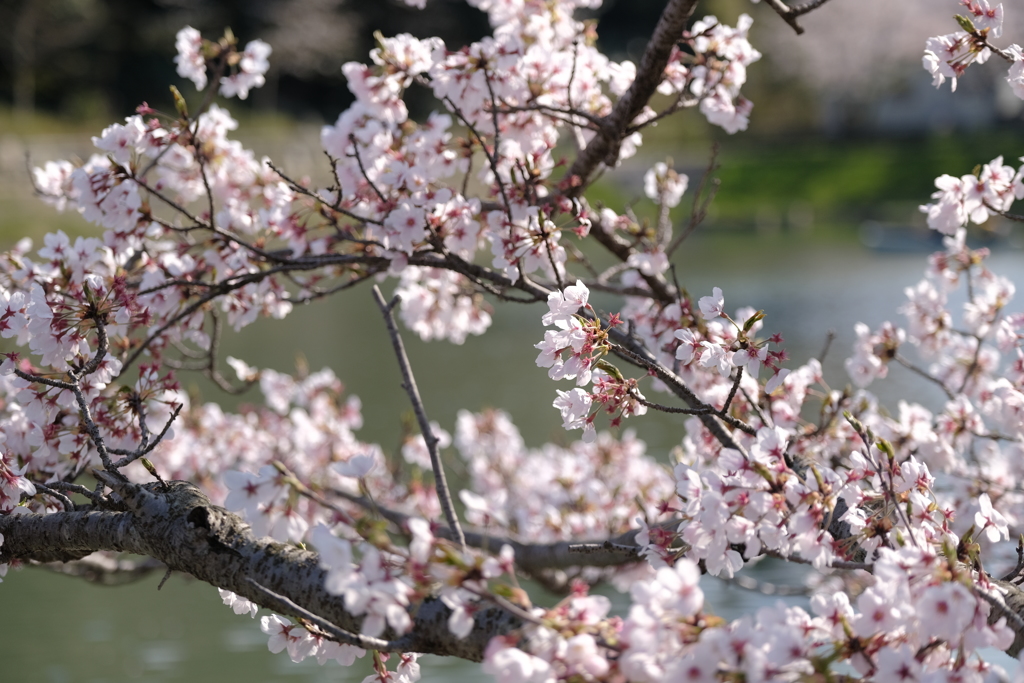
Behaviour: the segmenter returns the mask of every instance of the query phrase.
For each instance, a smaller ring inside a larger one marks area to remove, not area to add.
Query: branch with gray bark
[[[140,485],[118,481],[97,471],[118,494],[117,509],[0,516],[0,533],[5,538],[0,550],[0,563],[23,562],[79,562],[96,551],[112,551],[142,555],[162,563],[170,570],[184,573],[296,619],[305,619],[311,614],[342,631],[358,635],[363,618],[346,610],[343,597],[329,594],[324,587],[325,572],[316,553],[266,538],[257,538],[243,518],[213,504],[196,485],[181,481]],[[438,598],[427,598],[416,608],[412,631],[404,637],[388,631],[384,638],[403,651],[445,655],[480,661],[489,638],[513,631],[521,625],[519,619],[501,607],[482,605],[475,615],[475,627],[467,638],[460,640],[446,626],[452,611]]]
[[[325,572],[316,553],[266,538],[257,538],[243,518],[217,506],[193,483],[178,481],[140,485],[119,481],[101,471],[94,473],[114,490],[107,509],[85,509],[47,514],[0,515],[0,533],[5,538],[0,550],[0,562],[45,563],[49,569],[94,580],[96,576],[106,576],[101,582],[111,584],[124,582],[115,578],[124,569],[132,580],[162,567],[187,574],[290,617],[312,623],[335,639],[385,651],[419,652],[481,661],[489,639],[512,632],[525,625],[514,610],[481,602],[474,612],[474,628],[464,640],[452,635],[447,625],[452,612],[438,597],[428,597],[414,609],[412,630],[405,635],[387,631],[381,639],[369,639],[359,635],[362,617],[346,610],[343,597],[329,594],[324,587]],[[640,560],[635,530],[602,542],[530,544],[473,531],[464,534],[468,545],[495,553],[504,544],[513,545],[518,565],[531,572],[577,566],[623,566]],[[1024,637],[1024,591],[1010,581],[992,581],[998,589],[979,594],[993,606],[991,621],[1004,617],[1018,636],[1008,651],[1013,657],[1021,651]],[[143,560],[119,560],[90,556],[99,550],[143,555]],[[862,563],[836,563],[837,568],[870,569]],[[835,527],[829,530],[835,537],[843,534]],[[401,524],[404,517],[389,520]],[[665,524],[677,526],[678,519]]]

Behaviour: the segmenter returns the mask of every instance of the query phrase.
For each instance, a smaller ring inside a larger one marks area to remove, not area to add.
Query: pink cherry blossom
[[[199,31],[191,27],[186,27],[178,31],[176,38],[176,47],[178,54],[175,60],[178,75],[194,82],[198,90],[203,90],[207,83],[206,67],[205,60],[201,53],[202,39]]]
[[[250,90],[261,87],[265,82],[264,75],[269,67],[268,57],[273,49],[268,44],[260,40],[255,40],[248,43],[241,55],[241,59],[235,73],[221,78],[219,93],[227,98],[236,96],[240,99],[246,99]]]
[[[703,297],[698,301],[701,313],[706,320],[713,320],[723,315],[724,303],[724,297],[721,289],[714,286],[712,295]]]
[[[576,314],[580,308],[588,306],[589,290],[581,281],[577,280],[576,284],[565,288],[562,292],[556,291],[551,293],[548,297],[549,312],[542,317],[542,324],[547,325],[555,325],[561,328],[566,329],[572,316]]]
[[[678,205],[682,195],[688,187],[688,177],[684,174],[678,174],[664,162],[659,162],[644,175],[644,186],[645,194],[657,204],[672,208]]]
[[[974,520],[980,531],[991,542],[1008,539],[1007,521],[1005,517],[993,508],[991,500],[987,493],[983,493],[978,499],[979,510],[975,515]]]
[[[1013,60],[1006,79],[1014,94],[1019,98],[1024,99],[1024,50],[1019,46],[1014,44],[1006,48],[1013,58]]]

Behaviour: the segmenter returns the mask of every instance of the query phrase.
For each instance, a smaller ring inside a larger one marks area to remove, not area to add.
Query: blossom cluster
[[[948,77],[951,81],[951,89],[955,91],[958,79],[972,63],[984,63],[991,56],[993,49],[988,42],[989,37],[1001,38],[1004,15],[1002,3],[992,5],[989,0],[958,0],[965,12],[957,17],[963,30],[949,34],[928,38],[921,64],[933,77],[933,86],[941,86]],[[1014,72],[1012,68],[1008,81],[1014,84]],[[1009,48],[1009,52],[1020,51],[1018,46],[1014,45]]]
[[[661,502],[671,497],[674,485],[669,472],[645,452],[645,444],[627,429],[618,439],[603,431],[591,442],[576,442],[567,447],[548,444],[539,449],[527,449],[522,436],[506,414],[496,411],[476,415],[463,411],[458,416],[454,443],[466,463],[472,489],[460,491],[469,522],[474,526],[543,543],[627,532],[633,525],[634,505],[639,500],[650,513],[652,523],[666,518],[657,509]]]
[[[798,680],[820,670],[837,657],[843,657],[866,681],[941,680],[951,670],[961,680],[980,680],[994,669],[989,663],[966,655],[980,647],[1008,647],[1014,636],[1003,619],[988,625],[989,604],[978,600],[962,582],[947,580],[957,567],[944,556],[905,548],[879,551],[874,580],[852,605],[846,593],[818,594],[811,599],[812,615],[800,607],[773,606],[725,625],[704,610],[704,595],[699,585],[700,571],[694,562],[682,559],[673,567],[662,567],[650,578],[634,583],[629,591],[634,602],[626,619],[607,619],[608,599],[579,592],[544,614],[542,623],[524,629],[522,640],[505,637],[490,641],[483,668],[501,683],[517,681],[596,680],[626,680],[646,683],[683,680],[712,683],[724,680]]]
[[[945,174],[936,179],[935,184],[938,189],[932,196],[934,203],[921,206],[921,211],[927,214],[927,222],[929,227],[947,235],[954,235],[958,228],[966,226],[969,221],[975,224],[984,224],[991,216],[1007,213],[1014,200],[1024,198],[1024,167],[1018,170],[1003,163],[1004,157],[1000,156],[981,167],[977,174],[968,174],[958,178]]]
[[[959,554],[977,538],[990,553],[1020,521],[1017,493],[1021,392],[1020,316],[1005,312],[1015,292],[1012,283],[985,268],[986,251],[967,248],[963,226],[1006,211],[1021,194],[1020,173],[997,159],[972,176],[939,178],[935,204],[923,207],[933,228],[946,233],[945,250],[934,255],[924,281],[907,290],[907,330],[886,322],[876,332],[858,324],[854,354],[845,365],[859,388],[885,377],[891,363],[902,364],[937,383],[950,399],[939,413],[901,401],[898,416],[889,416],[867,391],[838,392],[828,387],[816,360],[794,370],[776,370],[769,385],[756,382],[759,365],[769,359],[764,347],[743,337],[761,324],[751,311],[728,318],[720,289],[694,304],[684,299],[664,306],[643,298],[620,313],[650,350],[675,355],[675,370],[697,396],[750,427],[731,431],[734,447],[725,445],[698,417],[689,418],[680,464],[676,467],[678,530],[641,522],[643,553],[669,585],[645,612],[638,594],[622,634],[642,633],[643,653],[609,647],[605,655],[632,680],[718,680],[734,671],[760,681],[820,671],[816,657],[842,652],[862,675],[889,681],[894,673],[920,681],[953,669],[966,679],[981,676],[989,666],[977,657],[960,658],[977,644],[1004,648],[1012,637],[1005,620],[988,627],[989,599],[1002,590],[971,569],[974,555]],[[845,595],[815,598],[815,619],[799,610],[762,611],[757,620],[730,624],[744,633],[741,645],[702,622],[693,559],[710,573],[729,576],[765,552],[823,567],[867,561],[878,578],[853,607]],[[507,644],[491,653],[494,669],[539,672],[535,681],[566,677],[550,645],[537,648],[525,646],[532,659],[509,655]],[[547,334],[538,362],[559,379],[556,363],[566,351],[576,367],[589,359],[570,343],[569,322]],[[587,302],[581,290],[567,290],[552,301],[544,322],[555,325],[556,307],[564,300]],[[948,307],[957,288],[968,291],[960,324]],[[665,614],[673,590],[691,597],[685,608]],[[811,397],[821,398],[820,421],[807,422],[805,405]],[[736,381],[746,399],[733,402],[732,378],[741,365],[748,373]],[[922,659],[920,647],[930,641],[950,644]],[[663,196],[650,173],[647,194],[657,201]],[[1001,357],[1008,352],[1014,362],[1004,375]],[[907,356],[924,358],[930,365],[920,369]]]
[[[208,82],[207,70],[210,62],[222,62],[216,68],[230,67],[232,74],[221,77],[219,93],[225,97],[237,97],[244,100],[251,89],[262,87],[265,83],[265,75],[269,68],[269,57],[272,51],[271,46],[260,40],[250,41],[241,52],[237,52],[233,35],[229,31],[222,40],[216,43],[203,39],[199,31],[191,27],[185,27],[176,35],[176,48],[178,53],[175,59],[178,75],[192,81],[198,90],[203,90]]]
[[[658,89],[662,94],[677,96],[681,100],[692,98],[699,102],[700,111],[712,124],[720,126],[730,134],[747,129],[753,103],[739,93],[747,77],[747,67],[760,59],[761,55],[748,41],[747,36],[753,21],[749,15],[742,14],[734,28],[721,24],[715,16],[707,16],[694,23],[685,36],[685,41],[693,56],[677,47],[670,58],[665,77]]]

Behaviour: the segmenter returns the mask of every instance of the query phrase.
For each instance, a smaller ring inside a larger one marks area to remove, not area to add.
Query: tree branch
[[[438,451],[438,439],[434,434],[426,414],[406,352],[393,315],[393,308],[400,300],[397,294],[390,303],[386,303],[378,287],[375,284],[372,290],[374,298],[383,315],[398,361],[403,379],[403,387],[408,394],[418,421],[431,461],[439,501],[455,540],[464,551],[466,542],[456,514]]]
[[[618,100],[609,114],[599,121],[599,131],[575,160],[565,177],[578,179],[566,193],[571,197],[579,196],[589,183],[593,174],[602,162],[608,166],[614,166],[618,159],[620,145],[630,123],[640,114],[662,80],[672,49],[681,38],[686,25],[696,6],[696,0],[670,0],[662,14],[640,61],[635,78],[627,92]]]
[[[635,538],[641,529],[632,529],[609,539],[590,541],[562,541],[550,543],[528,543],[506,536],[491,535],[485,531],[470,528],[464,531],[466,545],[496,555],[504,545],[510,546],[514,552],[514,561],[517,568],[532,577],[547,570],[586,566],[599,568],[618,566],[642,561]],[[351,494],[332,488],[330,492],[381,516],[405,532],[408,521],[412,516],[377,504],[364,497]],[[681,519],[674,518],[651,525],[668,530],[677,528]],[[439,538],[454,540],[448,527],[439,527],[434,533]],[[335,509],[330,503],[321,499],[313,499],[331,509]]]
[[[766,0],[768,5],[788,24],[791,26],[798,35],[804,33],[804,29],[797,23],[797,17],[801,16],[810,12],[825,4],[829,0],[809,0],[803,4],[791,7],[787,5],[781,0]]]
[[[213,504],[197,486],[183,481],[141,485],[117,481],[101,470],[94,473],[114,488],[125,504],[125,511],[84,511],[0,516],[0,532],[5,538],[0,550],[0,562],[34,561],[47,563],[77,561],[96,551],[107,550],[145,555],[163,563],[171,571],[180,571],[292,617],[305,618],[308,612],[349,633],[359,633],[363,617],[346,611],[343,597],[331,595],[323,588],[326,571],[320,568],[318,554],[266,538],[256,538],[248,524],[240,517]],[[454,656],[480,662],[489,639],[520,627],[520,621],[498,606],[482,606],[475,612],[476,626],[466,639],[455,638],[446,625],[452,611],[438,598],[426,598],[415,611],[413,630],[400,641],[408,651]],[[291,611],[279,600],[269,606],[268,590],[301,608],[302,612]],[[395,641],[397,634],[388,632],[385,636]]]

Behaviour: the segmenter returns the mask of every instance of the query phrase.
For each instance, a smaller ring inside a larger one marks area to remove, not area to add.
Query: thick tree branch
[[[640,61],[635,79],[626,93],[618,100],[609,114],[598,122],[598,132],[576,159],[566,175],[569,186],[564,193],[571,198],[577,197],[586,189],[601,164],[611,167],[617,163],[621,144],[635,118],[641,113],[661,82],[673,48],[682,36],[687,23],[696,6],[696,0],[670,0],[662,14]],[[633,250],[628,242],[596,220],[591,229],[590,235],[621,260],[626,261]],[[666,281],[659,276],[643,275],[654,296],[664,303],[672,302],[675,297]]]
[[[319,567],[318,554],[266,538],[256,538],[248,524],[238,516],[210,503],[209,499],[194,484],[178,481],[144,485],[117,482],[103,472],[95,473],[113,485],[125,504],[124,512],[88,511],[0,516],[0,532],[5,538],[0,550],[0,562],[25,561],[50,562],[78,560],[101,549],[150,556],[172,570],[186,573],[213,585],[231,591],[258,604],[268,605],[267,590],[299,606],[305,612],[297,614],[283,609],[279,600],[272,606],[288,616],[303,618],[307,611],[342,630],[358,634],[363,618],[345,610],[343,597],[331,595],[324,588],[325,571]],[[461,641],[446,626],[452,611],[439,599],[427,598],[415,612],[413,629],[402,642],[408,651],[454,656],[476,661],[482,660],[485,646],[491,637],[511,631],[520,626],[519,620],[498,606],[481,606],[476,612],[473,633]],[[393,640],[398,637],[390,631],[384,635]]]
[[[686,25],[696,6],[696,0],[670,0],[662,14],[640,61],[635,79],[626,93],[618,100],[609,114],[600,121],[598,133],[576,159],[567,174],[567,178],[576,178],[566,193],[572,197],[579,196],[589,183],[594,173],[602,162],[607,166],[613,166],[617,163],[620,145],[631,122],[640,114],[662,80],[672,49],[681,38]]]

